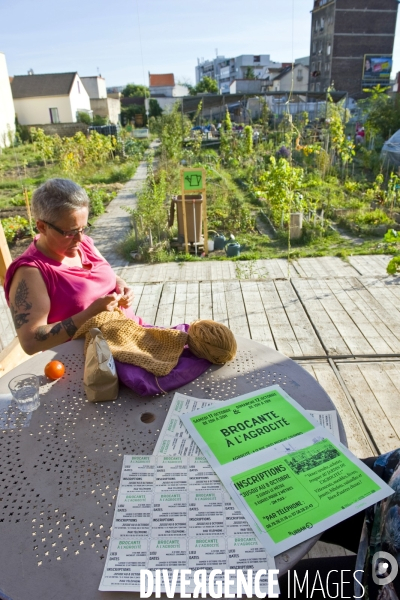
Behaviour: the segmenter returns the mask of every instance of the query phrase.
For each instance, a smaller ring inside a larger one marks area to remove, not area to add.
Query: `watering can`
[[[224,248],[226,243],[226,239],[224,235],[218,235],[218,234],[214,236],[214,249],[216,250],[220,250]]]
[[[226,245],[225,248],[226,253],[227,257],[236,257],[240,255],[240,244],[237,242],[233,242]]]

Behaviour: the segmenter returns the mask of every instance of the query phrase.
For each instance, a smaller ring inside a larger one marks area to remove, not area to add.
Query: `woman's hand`
[[[121,279],[117,277],[116,289],[116,293],[121,295],[118,304],[119,307],[127,308],[131,306],[133,302],[134,297],[134,293],[132,289]]]
[[[113,293],[99,298],[90,305],[87,310],[91,312],[93,316],[94,316],[101,312],[106,311],[113,312],[118,306],[121,299],[121,294],[114,292]]]

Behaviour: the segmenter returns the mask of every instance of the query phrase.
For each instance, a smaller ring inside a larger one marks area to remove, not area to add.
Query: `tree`
[[[82,111],[78,111],[77,114],[77,122],[86,123],[84,124],[91,125],[92,121],[91,115],[87,113]]]
[[[188,89],[190,90],[190,95],[196,95],[200,93],[218,93],[218,86],[216,81],[210,77],[206,76],[195,86]]]
[[[132,83],[126,85],[122,92],[123,97],[127,98],[128,97],[150,97],[150,93],[149,88],[143,85],[140,85]]]
[[[362,90],[370,94],[368,98],[359,101],[358,105],[363,109],[367,137],[370,139],[378,135],[382,138],[381,142],[385,141],[392,134],[400,128],[400,100],[398,97],[392,98],[386,93],[389,88],[378,85],[371,89]]]
[[[160,106],[157,100],[158,99],[152,98],[149,102],[149,117],[156,117],[161,116],[163,111]]]
[[[127,123],[135,120],[135,115],[139,114],[143,115],[143,125],[145,126],[147,122],[147,119],[145,107],[143,105],[133,104],[126,107],[121,107],[121,119],[123,123]]]
[[[253,67],[247,67],[245,74],[245,79],[249,79],[253,80],[256,79],[254,69]]]

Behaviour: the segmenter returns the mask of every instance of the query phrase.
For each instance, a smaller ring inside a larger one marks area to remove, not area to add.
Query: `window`
[[[328,43],[327,48],[327,55],[329,56],[331,53],[331,45],[332,44]]]
[[[52,124],[56,123],[60,123],[58,111],[58,108],[51,108],[49,109],[50,115],[50,119]]]
[[[320,30],[323,30],[324,28],[325,21],[323,17],[322,16],[320,23]]]
[[[316,43],[317,42],[313,41],[312,46],[312,53],[315,54],[316,52]]]
[[[320,90],[320,83],[317,83],[316,86],[316,92],[319,92]]]
[[[259,63],[260,61],[260,55],[255,55],[253,58],[253,62],[255,63]]]
[[[319,23],[318,18],[315,22],[315,32],[317,32],[319,28]]]

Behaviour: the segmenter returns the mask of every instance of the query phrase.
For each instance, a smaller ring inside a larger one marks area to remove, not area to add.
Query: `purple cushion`
[[[168,375],[156,378],[154,374],[150,373],[141,367],[121,362],[115,359],[116,368],[120,382],[121,382],[141,396],[153,395],[171,391],[191,382],[206,371],[210,367],[212,363],[205,359],[196,357],[187,347],[185,347],[176,366]],[[181,324],[171,328],[187,332],[190,326],[186,324]]]

